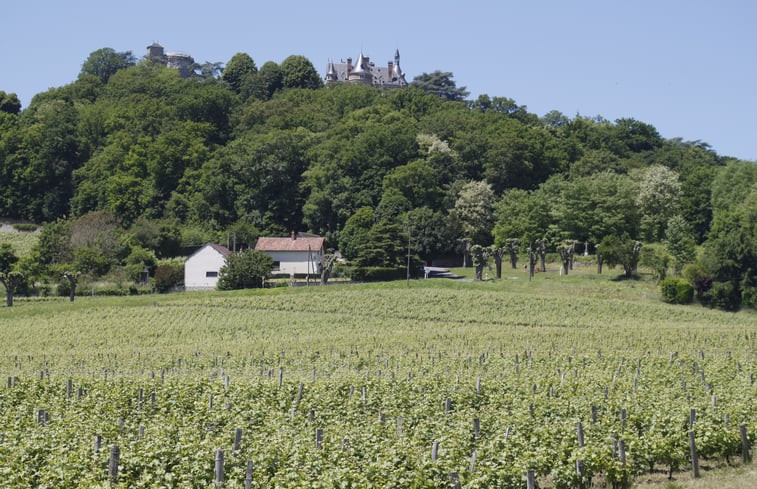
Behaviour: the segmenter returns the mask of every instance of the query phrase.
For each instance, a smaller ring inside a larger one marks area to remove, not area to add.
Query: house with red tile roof
[[[293,231],[289,237],[260,237],[256,243],[255,250],[267,253],[274,261],[274,274],[301,275],[316,275],[320,273],[320,269],[324,254],[324,237],[305,233],[297,233]]]

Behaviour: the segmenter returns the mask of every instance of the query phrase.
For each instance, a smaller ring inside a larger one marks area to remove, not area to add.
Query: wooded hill
[[[38,94],[23,111],[16,97],[0,91],[0,216],[40,222],[79,218],[95,211],[105,211],[142,246],[168,257],[181,246],[223,239],[231,233],[251,243],[258,234],[287,235],[291,229],[322,234],[348,258],[383,267],[400,263],[409,230],[416,253],[425,260],[458,252],[465,240],[485,246],[518,237],[523,244],[546,236],[552,246],[568,238],[594,246],[609,235],[653,243],[670,241],[669,226],[697,244],[708,243],[696,274],[729,284],[733,295],[753,304],[756,267],[757,165],[720,156],[704,142],[662,138],[652,125],[629,118],[608,121],[600,117],[568,116],[555,111],[540,117],[508,98],[484,96],[465,101],[466,91],[455,86],[450,73],[423,74],[407,89],[387,90],[352,84],[323,85],[313,65],[303,56],[291,56],[279,64],[267,61],[259,70],[250,56],[237,53],[222,70],[219,64],[203,64],[192,78],[182,79],[175,70],[105,48],[89,55],[76,82]]]

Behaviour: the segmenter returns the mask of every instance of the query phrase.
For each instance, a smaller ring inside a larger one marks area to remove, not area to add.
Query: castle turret
[[[362,52],[359,57],[355,66],[349,74],[347,79],[352,82],[360,82],[368,84],[371,84],[372,78],[368,64]]]
[[[164,49],[161,45],[154,41],[151,45],[147,46],[147,50],[146,57],[149,58],[153,58],[157,57],[159,58],[164,56]]]
[[[331,60],[328,64],[327,73],[325,79],[325,83],[327,84],[332,83],[338,81],[338,75],[334,66],[334,64]]]
[[[396,49],[394,59],[393,71],[391,77],[392,80],[400,84],[407,84],[404,78],[404,74],[400,67],[400,54],[398,49]]]

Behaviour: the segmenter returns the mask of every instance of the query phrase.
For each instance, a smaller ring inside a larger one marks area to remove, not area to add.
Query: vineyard
[[[195,293],[117,298],[82,298],[71,304],[60,300],[19,300],[15,308],[0,310],[0,479],[3,487],[91,488],[96,487],[356,488],[369,487],[422,488],[426,487],[511,488],[627,487],[640,473],[692,471],[692,464],[736,463],[749,458],[757,432],[757,322],[753,312],[726,313],[695,306],[670,306],[645,298],[650,288],[572,276],[568,290],[538,277],[534,284],[515,280],[475,284],[453,284],[443,281],[278,289],[224,293]]]

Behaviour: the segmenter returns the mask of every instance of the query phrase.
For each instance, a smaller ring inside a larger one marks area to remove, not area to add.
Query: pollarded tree
[[[13,267],[19,259],[15,254],[11,245],[6,242],[0,245],[0,283],[2,283],[6,291],[6,303],[7,307],[13,307],[13,295],[17,286],[23,282],[24,278],[23,274],[13,270]]]
[[[488,255],[493,257],[495,261],[496,277],[497,279],[501,279],[502,263],[502,258],[509,250],[505,247],[498,247],[492,244],[487,251]]]
[[[68,270],[62,273],[61,278],[67,280],[69,289],[69,298],[70,302],[74,302],[75,298],[75,293],[78,282],[81,272]]]
[[[576,241],[572,240],[565,240],[563,244],[557,246],[557,251],[561,258],[565,275],[568,275],[569,270],[572,268],[572,264]]]
[[[227,257],[226,264],[219,270],[218,290],[227,290],[251,288],[259,288],[263,286],[264,281],[270,274],[274,267],[273,259],[267,254],[263,252],[255,250],[246,250],[242,252],[233,253]]]
[[[505,242],[505,248],[509,254],[512,268],[515,269],[517,268],[518,255],[520,243],[519,239],[515,238],[508,238]]]
[[[475,281],[483,281],[483,270],[486,264],[488,256],[488,249],[480,245],[476,244],[470,247],[470,253],[473,265],[475,269]]]

